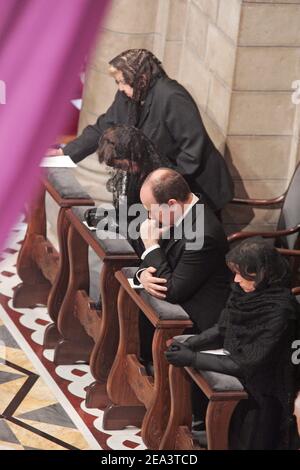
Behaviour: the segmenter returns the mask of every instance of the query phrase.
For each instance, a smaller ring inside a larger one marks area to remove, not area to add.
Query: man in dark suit
[[[97,150],[99,140],[105,129],[117,124],[133,125],[141,130],[152,141],[160,155],[168,159],[173,167],[183,175],[193,192],[200,193],[204,199],[214,211],[219,211],[233,198],[233,182],[224,159],[211,140],[203,124],[197,105],[187,90],[176,81],[169,78],[166,74],[159,61],[151,52],[144,49],[133,49],[124,52],[110,61],[110,73],[114,77],[119,89],[112,104],[105,114],[101,115],[94,125],[87,126],[79,137],[65,146],[61,152],[71,157],[74,162],[78,162]]]
[[[134,282],[140,282],[151,295],[181,305],[195,323],[198,331],[202,331],[210,327],[217,321],[229,294],[231,275],[225,261],[225,255],[228,250],[228,243],[221,224],[209,207],[203,205],[197,196],[191,192],[184,178],[177,172],[171,169],[162,168],[150,173],[141,187],[140,198],[149,215],[149,219],[142,223],[140,233],[142,239],[145,246],[145,250],[141,257],[142,261]]]

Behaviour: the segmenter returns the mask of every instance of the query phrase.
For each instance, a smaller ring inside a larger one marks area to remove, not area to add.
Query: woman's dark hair
[[[272,285],[279,285],[288,287],[290,283],[291,273],[288,261],[271,245],[262,238],[260,237],[253,237],[243,241],[231,250],[226,257],[227,264],[232,271],[239,273],[244,279],[255,281],[256,287],[260,287]]]
[[[114,169],[111,172],[111,177],[108,181],[107,188],[112,193],[116,205],[119,197],[124,190],[124,172],[127,176],[125,193],[129,204],[139,202],[139,191],[142,184],[147,175],[157,168],[168,165],[165,159],[159,155],[151,141],[146,137],[142,131],[132,126],[120,125],[115,125],[104,131],[102,136],[99,141],[98,153],[99,163],[105,163]],[[125,171],[118,169],[118,163],[122,160],[128,160],[128,169]],[[105,145],[110,145],[109,152],[105,152]]]

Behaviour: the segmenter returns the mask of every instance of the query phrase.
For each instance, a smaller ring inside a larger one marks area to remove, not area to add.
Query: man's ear
[[[178,204],[178,201],[175,199],[169,199],[167,204],[168,204],[169,207],[174,206]]]

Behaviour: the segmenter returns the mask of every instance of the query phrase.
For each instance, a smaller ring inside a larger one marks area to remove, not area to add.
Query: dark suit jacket
[[[168,289],[166,301],[180,304],[186,311],[201,331],[211,327],[218,319],[230,292],[231,273],[227,267],[225,260],[225,255],[228,250],[228,243],[222,226],[210,208],[204,207],[204,243],[202,249],[186,250],[187,237],[175,241],[174,236],[169,240],[160,240],[160,247],[148,253],[140,265],[140,269],[152,266],[157,269],[155,276],[168,279],[166,285]],[[196,226],[197,206],[200,202],[191,208],[192,214],[193,230]],[[134,282],[139,283],[136,277]]]
[[[226,164],[223,158],[210,139],[203,124],[199,111],[192,97],[179,83],[166,77],[158,79],[149,91],[144,104],[137,127],[154,143],[160,155],[167,158],[176,170],[183,174],[190,186],[192,192],[202,194],[207,202],[214,210],[218,210],[225,206],[233,197],[233,183]],[[99,139],[105,129],[115,124],[128,124],[128,111],[129,99],[122,92],[117,92],[113,103],[106,113],[100,116],[95,124],[87,126],[79,137],[64,147],[64,153],[70,155],[74,162],[78,162],[97,149]]]

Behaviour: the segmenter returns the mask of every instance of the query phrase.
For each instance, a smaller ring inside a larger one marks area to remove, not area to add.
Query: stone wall
[[[245,1],[242,5],[239,30],[229,124],[227,135],[227,158],[232,162],[231,171],[235,178],[237,195],[248,195],[252,197],[272,197],[282,194],[286,189],[299,157],[299,123],[297,117],[299,110],[292,101],[292,82],[300,77],[300,1],[275,1],[271,2]],[[251,228],[274,227],[278,217],[278,210],[265,211],[257,208]],[[247,223],[241,212],[231,213],[231,220]]]

